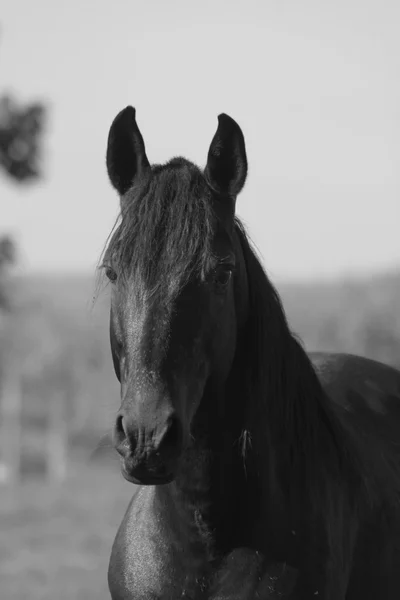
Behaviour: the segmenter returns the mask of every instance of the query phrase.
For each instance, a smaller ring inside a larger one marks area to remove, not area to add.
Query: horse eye
[[[117,279],[117,274],[111,267],[107,267],[105,273],[107,277],[112,283],[116,281]]]
[[[232,268],[228,267],[224,266],[226,267],[221,267],[216,271],[214,281],[215,279],[215,282],[218,286],[225,287],[229,282],[231,278],[232,274]]]

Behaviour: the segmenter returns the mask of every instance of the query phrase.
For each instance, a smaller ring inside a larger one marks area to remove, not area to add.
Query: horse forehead
[[[138,322],[145,322],[155,318],[162,324],[165,320],[169,318],[174,307],[178,293],[179,285],[179,281],[174,277],[154,283],[134,276],[126,286],[121,304],[121,312],[122,316],[128,317]]]
[[[175,312],[178,300],[182,293],[180,290],[180,281],[172,278],[160,283],[154,288],[149,283],[138,278],[133,277],[126,286],[122,295],[122,300],[119,305],[119,316],[128,332],[133,335],[141,335],[146,333],[158,336],[164,335],[168,330]]]

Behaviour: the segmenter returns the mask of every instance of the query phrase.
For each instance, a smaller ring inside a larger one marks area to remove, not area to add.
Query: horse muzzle
[[[136,419],[121,411],[118,415],[114,429],[114,445],[122,460],[121,471],[126,480],[136,484],[145,485],[160,485],[169,483],[175,478],[178,462],[182,453],[183,443],[182,427],[180,421],[175,412],[169,414],[162,425],[151,428],[139,425]]]

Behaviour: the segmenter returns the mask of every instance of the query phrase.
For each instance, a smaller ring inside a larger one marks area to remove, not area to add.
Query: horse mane
[[[357,505],[372,494],[360,455],[332,408],[308,356],[297,338],[290,330],[279,295],[268,278],[250,242],[242,223],[237,218],[236,227],[246,266],[249,289],[248,321],[244,331],[243,347],[247,350],[242,356],[245,379],[245,393],[249,403],[246,426],[251,437],[251,456],[269,470],[273,461],[272,475],[269,483],[270,493],[294,500],[300,488],[307,492],[308,500],[316,512],[324,511],[328,514],[333,507],[329,506],[343,489],[351,506]]]

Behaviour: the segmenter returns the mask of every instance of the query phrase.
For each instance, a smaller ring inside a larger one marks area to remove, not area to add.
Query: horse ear
[[[106,160],[108,175],[111,183],[121,196],[130,189],[135,179],[144,173],[150,166],[146,155],[144,142],[141,134],[136,122],[136,111],[132,106],[128,106],[119,113],[115,118],[109,131]]]
[[[235,197],[242,189],[245,183],[247,172],[247,161],[244,137],[241,128],[232,118],[225,114],[218,115],[218,127],[209,148],[207,164],[205,171],[205,175],[213,189],[219,193],[226,194]]]

